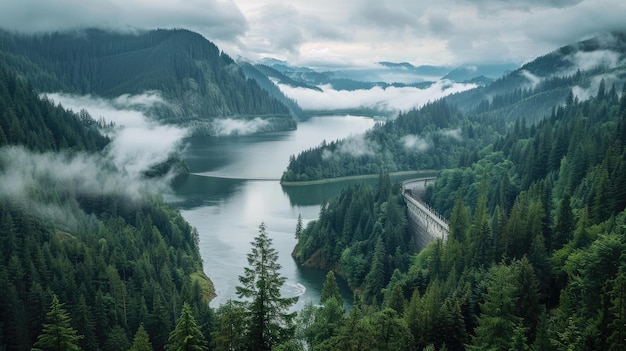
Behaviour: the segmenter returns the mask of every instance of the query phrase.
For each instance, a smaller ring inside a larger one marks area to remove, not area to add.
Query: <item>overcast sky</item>
[[[409,62],[415,65],[507,62],[522,63],[564,45],[609,30],[626,29],[626,0],[327,0],[50,0],[1,0],[0,5],[0,26],[6,29],[31,32],[91,26],[128,29],[186,28],[199,32],[233,57],[243,56],[252,59],[273,57],[286,60],[293,64],[322,67],[366,66],[378,61]]]

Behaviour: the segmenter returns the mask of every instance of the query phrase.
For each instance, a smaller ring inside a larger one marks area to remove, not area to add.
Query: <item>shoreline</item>
[[[377,178],[380,175],[378,174],[370,174],[360,175],[346,176],[334,178],[328,178],[315,180],[303,181],[294,181],[280,182],[281,186],[301,186],[316,185],[332,183],[350,180],[357,180]],[[403,171],[389,172],[389,177],[399,176],[412,175],[435,174],[441,172],[438,170],[413,170],[411,171]]]

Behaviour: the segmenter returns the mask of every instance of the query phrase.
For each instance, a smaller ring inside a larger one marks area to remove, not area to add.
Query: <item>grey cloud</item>
[[[456,26],[449,18],[449,14],[446,12],[437,12],[430,15],[427,20],[430,32],[439,36],[444,37],[456,31]]]
[[[446,46],[461,62],[468,63],[487,62],[491,63],[504,62],[508,62],[512,59],[511,51],[508,44],[496,36],[492,36],[476,33],[477,35],[458,34],[448,40]]]
[[[125,30],[132,28],[143,28],[147,29],[181,27],[196,30],[211,39],[233,40],[245,34],[247,23],[244,16],[232,1],[208,0],[161,0],[148,2],[139,0],[116,0],[90,1],[74,0],[52,1],[28,0],[11,0],[0,2],[0,23],[4,29],[26,32],[42,32],[60,30],[67,30],[88,27],[100,27]]]
[[[576,69],[580,69],[581,71],[585,71],[593,69],[597,67],[602,66],[609,68],[614,68],[621,64],[620,59],[621,55],[616,52],[608,50],[598,50],[590,52],[577,52],[573,55],[567,58],[572,62]]]
[[[600,34],[612,31],[625,29],[624,18],[626,11],[626,2],[609,0],[585,0],[569,8],[552,11],[544,11],[530,17],[523,23],[524,33],[527,37],[534,39],[535,43],[545,43],[552,46],[559,46],[568,44]]]
[[[367,1],[360,6],[354,16],[354,20],[362,24],[371,26],[372,25],[385,29],[395,30],[407,28],[411,28],[418,25],[419,21],[419,14],[406,7],[411,5],[409,2],[392,3],[385,1]]]
[[[604,81],[606,89],[610,89],[611,86],[619,87],[624,85],[624,80],[620,77],[614,74],[607,74],[603,75],[595,76],[591,81],[588,86],[584,87],[580,86],[574,86],[571,91],[578,100],[583,101],[596,96],[598,92],[601,82]]]
[[[540,82],[541,84],[542,78],[538,76],[537,76],[526,70],[522,70],[518,72],[522,75],[522,76],[528,80],[530,88],[534,89]]]
[[[440,133],[445,136],[456,140],[458,141],[462,141],[463,137],[462,138],[462,133],[461,128],[457,128],[455,129],[451,129],[441,130]]]
[[[270,42],[273,49],[281,51],[285,50],[292,53],[296,52],[299,46],[304,40],[300,24],[299,12],[292,5],[282,4],[272,4],[265,7],[258,21],[258,25],[260,29],[260,34],[266,41]]]
[[[585,0],[464,0],[465,3],[476,6],[482,14],[491,14],[503,11],[521,11],[528,12],[532,10],[551,8],[565,8],[577,5]]]

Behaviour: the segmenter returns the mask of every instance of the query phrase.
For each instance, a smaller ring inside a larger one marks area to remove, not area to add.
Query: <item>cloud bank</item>
[[[105,151],[107,158],[111,160],[116,167],[128,173],[134,178],[140,178],[142,172],[151,166],[167,160],[170,154],[178,148],[182,140],[188,133],[186,129],[169,125],[161,125],[149,119],[142,110],[148,110],[154,106],[167,103],[157,93],[149,92],[144,94],[134,95],[123,95],[115,99],[110,100],[89,96],[81,96],[53,93],[46,96],[66,108],[77,112],[83,109],[87,110],[94,119],[102,117],[107,121],[115,122],[116,127],[109,132],[112,141]]]
[[[76,0],[5,0],[0,3],[0,24],[4,29],[32,32],[98,27],[122,30],[165,28],[185,28],[199,32],[233,57],[243,56],[253,60],[270,56],[286,60],[293,64],[320,67],[347,67],[383,61],[408,62],[414,64],[459,65],[465,63],[511,62],[521,64],[561,46],[601,33],[625,29],[626,2],[619,0],[452,0],[429,1],[399,0],[383,2],[376,0],[330,0],[278,2],[274,0],[116,0],[87,1]]]
[[[127,173],[118,171],[105,156],[82,153],[68,154],[64,152],[35,153],[21,147],[14,146],[0,148],[0,196],[15,206],[25,209],[42,220],[53,222],[64,230],[73,231],[80,230],[90,218],[80,211],[76,196],[95,196],[116,195],[131,203],[139,201],[148,193],[165,190],[168,184],[162,179],[138,179]]]
[[[165,28],[186,28],[198,31],[212,39],[234,41],[247,30],[247,20],[233,1],[215,0],[157,0],[153,1],[135,0],[101,0],[97,1],[67,0],[42,1],[38,0],[9,0],[0,2],[0,22],[5,29],[26,32],[34,32],[77,29],[87,27],[100,27],[121,30],[127,30]]]
[[[124,95],[112,100],[108,100],[87,96],[56,94],[48,94],[48,98],[76,112],[85,109],[96,119],[101,117],[116,123],[116,127],[108,131],[113,140],[102,153],[96,154],[59,152],[35,153],[20,147],[5,147],[0,149],[0,195],[15,204],[26,208],[41,219],[50,220],[67,230],[77,230],[87,217],[78,218],[76,195],[91,196],[116,195],[133,202],[144,198],[147,193],[161,192],[167,190],[169,177],[145,179],[143,172],[153,165],[165,161],[173,151],[180,147],[182,138],[187,134],[186,130],[176,127],[159,125],[151,121],[140,109],[145,109],[164,102],[159,96],[152,93],[137,95]],[[60,197],[64,206],[58,207],[58,201],[49,201],[50,196]],[[54,193],[64,189],[58,194]]]
[[[304,110],[330,110],[360,108],[370,108],[385,111],[406,111],[416,108],[447,95],[467,90],[477,86],[473,84],[454,83],[446,80],[441,80],[424,89],[409,87],[389,87],[385,88],[377,87],[366,90],[336,90],[328,86],[321,86],[322,92],[310,89],[279,84],[278,85],[282,92],[289,97],[295,99]]]

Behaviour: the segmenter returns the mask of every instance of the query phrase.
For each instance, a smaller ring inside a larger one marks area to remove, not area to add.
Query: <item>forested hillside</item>
[[[78,31],[31,35],[19,34],[0,31],[0,60],[8,69],[25,78],[40,92],[61,92],[85,95],[90,94],[103,97],[114,98],[124,94],[139,94],[149,91],[159,91],[168,103],[153,113],[168,122],[202,122],[215,117],[264,118],[271,122],[273,129],[295,129],[289,108],[260,88],[254,79],[247,79],[237,64],[213,44],[198,34],[185,30],[156,30],[134,33],[111,32],[95,29],[86,29]]]
[[[487,120],[469,119],[442,100],[427,104],[421,108],[401,114],[396,120],[377,125],[363,135],[356,136],[343,140],[332,141],[305,151],[296,156],[290,158],[288,168],[283,174],[281,180],[285,182],[302,181],[365,174],[376,174],[383,167],[389,172],[408,170],[438,170],[456,166],[459,159],[468,165],[476,157],[470,151],[480,149],[494,140],[498,133],[504,131],[505,123],[498,119],[499,123],[483,123]]]
[[[156,180],[132,180],[109,161],[101,150],[110,142],[99,130],[107,125],[96,121],[85,112],[75,114],[38,97],[26,80],[0,68],[0,297],[0,350],[29,350],[36,345],[46,350],[50,349],[45,337],[53,327],[63,331],[63,340],[83,350],[128,350],[136,332],[147,333],[155,350],[162,350],[186,301],[206,336],[210,335],[212,319],[208,303],[213,293],[211,281],[203,274],[196,231],[150,189]],[[81,336],[71,340],[71,335]]]
[[[282,181],[302,181],[365,174],[375,174],[379,168],[384,167],[390,171],[441,169],[453,167],[460,161],[465,167],[476,160],[476,153],[516,123],[531,124],[549,114],[555,106],[570,103],[575,99],[586,99],[594,95],[602,83],[608,91],[614,86],[621,86],[626,80],[626,33],[614,33],[568,46],[536,59],[517,70],[485,87],[480,87],[452,95],[414,110],[401,113],[396,120],[373,129],[361,137],[326,143],[293,157],[282,177]]]
[[[410,246],[410,241],[386,221],[393,203],[382,204],[367,187],[353,187],[322,208],[319,219],[297,234],[296,257],[305,262],[321,256],[326,267],[344,276],[355,288],[357,301],[349,316],[337,314],[337,304],[325,303],[320,309],[310,308],[308,326],[322,320],[333,326],[331,330],[310,328],[301,332],[313,350],[352,349],[350,345],[358,345],[363,350],[624,350],[626,330],[626,179],[626,89],[620,93],[601,84],[596,94],[585,102],[574,99],[533,125],[517,123],[502,136],[478,152],[476,162],[443,171],[434,186],[429,189],[425,200],[450,219],[450,234],[446,242],[437,241],[415,256],[407,269],[396,254]],[[349,237],[362,232],[353,228],[374,228],[366,242]],[[376,224],[362,225],[364,216]],[[354,280],[354,271],[360,272],[360,280]]]

